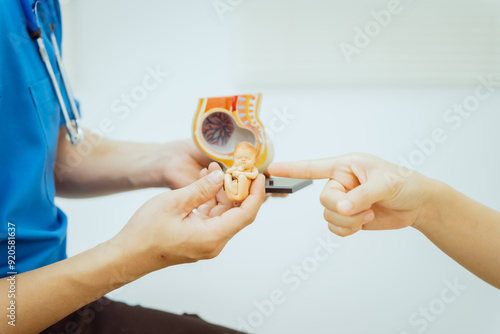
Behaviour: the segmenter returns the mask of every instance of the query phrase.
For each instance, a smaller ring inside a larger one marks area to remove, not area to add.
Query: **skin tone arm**
[[[57,156],[54,171],[57,195],[64,197],[90,197],[150,187],[165,187],[176,189],[186,186],[197,180],[199,171],[211,162],[201,153],[190,140],[161,144],[145,144],[114,141],[103,139],[86,130],[84,143],[79,145],[83,148],[91,147],[90,154],[85,150],[72,146],[65,138],[66,132],[65,127],[60,128]],[[78,152],[84,152],[83,156]]]
[[[222,188],[223,173],[217,163],[211,163],[208,172],[205,168],[200,174],[201,179],[186,187],[158,195],[147,202],[137,211],[123,229],[112,239],[87,251],[62,261],[28,272],[16,276],[18,290],[16,296],[16,331],[20,333],[37,333],[83,306],[113,290],[156,270],[182,263],[188,263],[217,256],[226,244],[235,234],[253,221],[264,199],[264,177],[260,176],[253,184],[247,199],[238,207],[228,200]],[[10,305],[6,292],[0,295],[0,307],[5,310]],[[3,320],[0,324],[0,333],[6,333],[13,329]],[[0,282],[0,291],[9,291],[9,282],[3,278]],[[198,208],[195,214],[193,208]]]
[[[437,246],[460,264],[485,281],[500,289],[500,213],[485,206],[469,198],[441,182],[426,177],[416,172],[407,170],[370,155],[362,154],[351,154],[340,157],[318,160],[281,163],[274,163],[269,168],[269,172],[274,176],[310,179],[329,179],[320,197],[321,204],[325,207],[324,215],[330,231],[340,236],[349,236],[361,230],[376,230],[397,229],[410,226],[419,230]]]

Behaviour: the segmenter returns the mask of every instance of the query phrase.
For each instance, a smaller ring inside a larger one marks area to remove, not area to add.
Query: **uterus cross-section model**
[[[262,93],[255,94],[244,94],[232,96],[205,98],[200,99],[194,120],[193,129],[194,139],[199,148],[209,157],[217,161],[222,164],[227,168],[232,167],[234,160],[234,151],[237,144],[243,141],[250,142],[257,149],[256,166],[261,173],[266,171],[273,158],[273,149],[272,142],[266,138],[265,130],[259,118],[259,111],[262,98]]]

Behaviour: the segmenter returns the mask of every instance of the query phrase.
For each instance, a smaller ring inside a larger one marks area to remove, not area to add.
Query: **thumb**
[[[337,207],[340,213],[344,215],[353,215],[369,209],[373,204],[386,199],[390,196],[390,188],[388,184],[382,180],[372,180],[360,185],[347,193],[345,198],[337,203]]]
[[[176,190],[177,198],[177,208],[185,213],[189,212],[213,198],[217,195],[222,186],[222,182],[225,174],[220,170],[216,170],[211,173],[186,187]]]

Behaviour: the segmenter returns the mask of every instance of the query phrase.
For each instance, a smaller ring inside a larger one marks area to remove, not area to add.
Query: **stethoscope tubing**
[[[46,5],[43,0],[37,0],[32,7],[30,0],[21,0],[22,8],[26,18],[29,34],[37,43],[40,55],[49,75],[52,84],[65,121],[65,125],[70,142],[75,146],[84,140],[84,133],[80,126],[80,115],[77,108],[71,87],[65,69],[62,62],[61,55],[56,38],[54,33],[55,29],[55,23],[53,19],[50,20],[50,38],[53,45],[56,61],[61,74],[64,87],[68,96],[72,112],[75,120],[71,120],[63,98],[61,88],[58,82],[53,68],[48,55],[42,35],[42,29],[38,21],[38,6],[45,6],[45,13],[50,13]]]

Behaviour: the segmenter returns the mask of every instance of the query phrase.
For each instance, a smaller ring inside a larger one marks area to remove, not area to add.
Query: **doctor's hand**
[[[416,226],[422,222],[422,213],[430,200],[427,195],[434,184],[433,180],[413,171],[404,171],[399,167],[374,156],[366,154],[350,154],[339,157],[319,160],[274,163],[270,165],[269,171],[273,176],[308,179],[329,179],[320,197],[321,204],[325,207],[324,217],[329,224],[330,231],[340,236],[349,236],[361,230],[376,230],[397,229],[409,226]]]
[[[196,181],[200,170],[207,167],[213,161],[204,155],[196,146],[191,139],[186,140],[171,142],[159,145],[155,154],[156,159],[154,165],[157,171],[158,179],[158,186],[167,187],[173,190],[184,187]]]
[[[110,241],[118,246],[126,257],[130,258],[130,262],[138,268],[140,275],[169,266],[184,263],[195,262],[202,259],[209,259],[218,255],[227,243],[235,234],[254,221],[265,196],[264,189],[264,177],[260,176],[252,184],[249,195],[239,207],[235,207],[233,202],[228,200],[225,193],[222,189],[223,179],[223,174],[217,163],[211,163],[208,169],[201,170],[200,179],[186,187],[158,195],[147,202],[136,212],[121,232]]]

